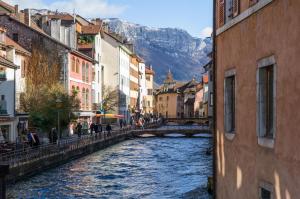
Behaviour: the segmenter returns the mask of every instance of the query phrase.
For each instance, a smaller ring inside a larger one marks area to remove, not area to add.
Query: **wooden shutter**
[[[219,25],[220,27],[224,25],[225,21],[225,5],[224,0],[219,0]]]
[[[240,4],[240,0],[233,0],[233,17],[237,16],[239,13],[239,9],[240,5],[238,4]]]

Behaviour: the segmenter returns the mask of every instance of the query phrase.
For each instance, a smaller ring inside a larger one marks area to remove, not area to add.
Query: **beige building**
[[[156,108],[157,114],[160,116],[167,118],[178,118],[183,117],[184,106],[183,105],[183,98],[180,93],[179,88],[183,85],[180,83],[176,82],[173,78],[171,71],[169,71],[163,85],[160,88],[155,94]]]
[[[300,92],[299,76],[300,76],[299,58],[300,50],[300,0],[217,0],[216,11],[215,65],[216,71],[216,133],[215,137],[216,159],[215,175],[216,179],[216,199],[296,199],[300,197],[300,160],[299,145],[300,141],[299,130],[300,116],[299,112]]]
[[[152,67],[146,67],[145,71],[146,77],[146,83],[147,95],[145,97],[145,103],[144,101],[145,108],[144,112],[148,114],[153,114],[154,110],[154,77],[155,73]]]

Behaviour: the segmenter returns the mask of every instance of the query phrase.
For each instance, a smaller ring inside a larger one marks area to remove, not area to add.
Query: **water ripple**
[[[85,157],[71,162],[9,187],[8,192],[9,198],[49,198],[60,199],[69,198],[74,199],[82,198],[117,199],[121,198],[136,199],[143,198],[147,199],[182,198],[186,199],[191,198],[210,198],[205,189],[207,176],[212,175],[212,157],[205,155],[206,148],[211,147],[211,140],[207,139],[167,138],[162,139],[154,138],[130,140],[108,148]]]

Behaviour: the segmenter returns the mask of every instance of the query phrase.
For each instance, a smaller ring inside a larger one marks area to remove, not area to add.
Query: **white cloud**
[[[200,37],[203,38],[210,37],[212,33],[212,28],[211,27],[207,27],[203,29],[200,33]]]
[[[88,0],[90,1],[84,0],[55,0],[48,4],[43,0],[4,0],[7,2],[13,5],[18,4],[23,8],[21,9],[26,8],[49,9],[55,11],[55,10],[72,13],[73,13],[74,9],[76,13],[88,18],[101,17],[117,17],[121,14],[127,9],[127,5],[118,5],[110,4],[105,0]]]

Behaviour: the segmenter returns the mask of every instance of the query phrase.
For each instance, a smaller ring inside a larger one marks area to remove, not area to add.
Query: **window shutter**
[[[238,15],[239,13],[240,0],[233,0],[233,15],[234,17]]]
[[[220,26],[224,25],[225,21],[225,11],[224,13],[225,7],[224,0],[219,0],[219,26]]]

